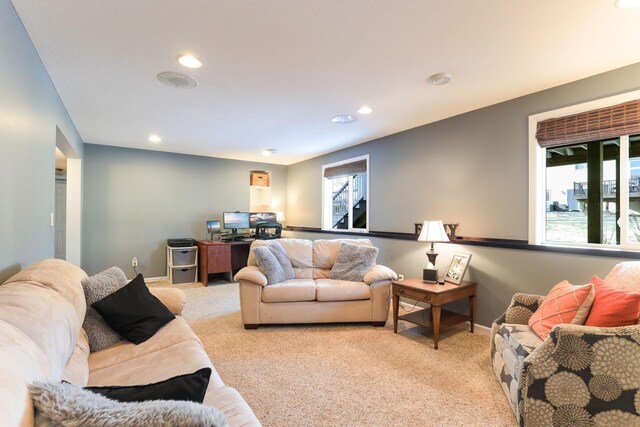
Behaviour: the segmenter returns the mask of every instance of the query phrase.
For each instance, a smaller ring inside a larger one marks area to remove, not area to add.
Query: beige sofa
[[[37,379],[66,380],[78,386],[135,385],[161,381],[174,376],[193,372],[204,367],[211,367],[212,373],[204,403],[222,410],[231,426],[260,426],[251,409],[235,389],[226,387],[214,368],[200,341],[180,315],[186,298],[181,290],[166,288],[151,288],[151,292],[178,316],[147,341],[138,345],[124,341],[98,352],[90,353],[86,333],[81,328],[87,307],[80,281],[88,276],[84,271],[64,261],[51,259],[39,262],[21,271],[0,286],[0,418],[2,426],[34,426],[34,411],[27,390],[27,384]]]
[[[390,282],[398,277],[391,269],[378,264],[365,275],[363,282],[353,282],[329,279],[329,274],[334,263],[342,241],[360,245],[372,245],[369,239],[310,240],[285,238],[276,240],[256,241],[252,243],[252,249],[258,246],[278,243],[282,245],[290,259],[296,276],[295,279],[267,285],[267,279],[258,268],[252,250],[248,259],[248,266],[239,271],[235,276],[240,285],[240,302],[243,322],[246,329],[253,329],[262,324],[322,323],[337,322],[372,322],[377,326],[382,326],[387,322],[390,297]]]

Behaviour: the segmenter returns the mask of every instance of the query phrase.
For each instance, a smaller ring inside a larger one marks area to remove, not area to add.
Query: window
[[[367,155],[323,166],[322,172],[323,186],[322,200],[323,212],[322,229],[327,230],[368,232],[369,194],[368,190],[369,184],[368,174],[369,170],[369,156]]]
[[[640,250],[640,100],[640,90],[630,93],[559,110],[535,115],[529,117],[530,141],[529,243],[610,248]]]
[[[605,141],[595,141],[587,143],[555,147],[546,151],[546,192],[549,196],[545,210],[546,217],[545,226],[545,241],[551,243],[587,243],[620,244],[620,237],[617,222],[619,215],[619,171],[620,154],[619,139]]]

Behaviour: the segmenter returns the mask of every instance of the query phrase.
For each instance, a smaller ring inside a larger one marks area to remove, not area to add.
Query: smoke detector
[[[428,83],[435,86],[444,85],[450,82],[452,78],[450,74],[446,73],[438,73],[432,75],[428,77],[427,82]]]
[[[331,121],[334,123],[339,124],[349,124],[354,122],[358,120],[357,116],[351,115],[339,115],[332,117]]]
[[[176,88],[185,89],[194,88],[199,84],[196,80],[184,74],[177,72],[162,72],[157,75],[157,79],[161,82],[169,86]]]

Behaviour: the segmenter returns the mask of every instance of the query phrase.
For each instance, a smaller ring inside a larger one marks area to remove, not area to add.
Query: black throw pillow
[[[135,344],[139,344],[149,339],[163,326],[175,318],[175,317],[162,302],[150,293],[144,281],[142,274],[138,274],[133,280],[119,290],[96,302],[92,305],[112,328],[122,336]]]
[[[202,403],[209,383],[212,370],[207,367],[190,374],[181,375],[159,382],[146,385],[122,386],[83,387],[86,390],[100,394],[110,399],[122,402],[139,402],[151,400],[176,400],[197,402]]]

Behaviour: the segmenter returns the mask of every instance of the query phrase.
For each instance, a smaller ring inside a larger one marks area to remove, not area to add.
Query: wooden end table
[[[411,278],[392,282],[393,310],[394,333],[397,333],[398,320],[403,320],[431,329],[434,337],[434,348],[438,349],[440,332],[465,321],[470,321],[470,333],[474,332],[476,293],[477,284],[475,282],[463,281],[459,286],[445,281],[444,285],[425,283],[419,278]],[[398,315],[400,297],[412,299],[418,301],[429,303],[431,307],[414,311],[401,316]],[[469,315],[464,315],[441,309],[443,304],[463,299],[469,298]]]

